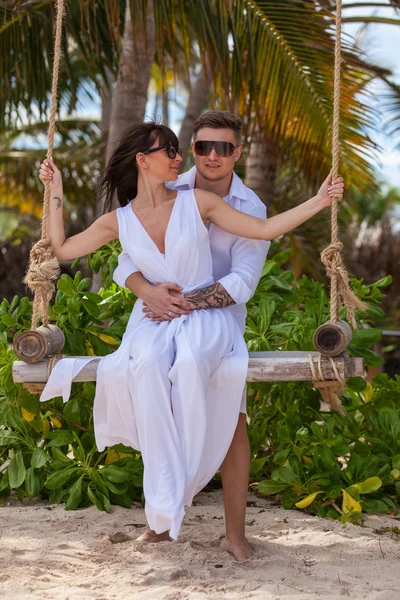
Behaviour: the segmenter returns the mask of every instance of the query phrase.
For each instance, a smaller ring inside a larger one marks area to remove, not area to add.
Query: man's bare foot
[[[254,555],[254,551],[250,545],[246,538],[245,538],[239,542],[234,543],[229,540],[226,536],[221,542],[220,546],[221,550],[226,551],[230,553],[235,557],[237,561],[243,561],[250,558]]]
[[[154,543],[164,541],[172,541],[169,535],[169,534],[168,530],[160,534],[155,534],[157,533],[153,530],[146,530],[143,534],[138,537],[135,541],[151,543]]]

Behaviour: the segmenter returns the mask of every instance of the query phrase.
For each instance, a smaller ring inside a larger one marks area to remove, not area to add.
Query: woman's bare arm
[[[273,240],[297,227],[325,208],[331,205],[333,196],[341,200],[343,193],[343,179],[338,177],[332,185],[330,175],[321,187],[317,195],[292,209],[267,219],[263,219],[252,216],[232,208],[221,198],[213,193],[195,189],[195,197],[203,220],[209,220],[225,231],[241,237],[264,240]]]
[[[50,181],[49,231],[50,238],[56,258],[60,260],[68,260],[83,256],[99,248],[106,243],[114,239],[118,238],[118,224],[115,210],[102,216],[95,221],[89,228],[82,232],[67,239],[65,236],[63,214],[63,190],[61,174],[53,161],[44,161],[41,166],[40,171],[40,178],[43,183]]]

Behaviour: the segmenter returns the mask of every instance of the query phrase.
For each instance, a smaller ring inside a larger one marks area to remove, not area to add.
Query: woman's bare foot
[[[233,543],[229,538],[225,537],[221,542],[220,546],[221,550],[226,551],[230,553],[235,557],[237,561],[243,561],[250,558],[254,555],[254,551],[246,538],[240,541]]]
[[[145,542],[150,543],[154,543],[164,541],[172,541],[169,535],[169,534],[168,530],[160,534],[155,534],[157,533],[153,530],[146,530],[143,534],[138,537],[135,541]]]

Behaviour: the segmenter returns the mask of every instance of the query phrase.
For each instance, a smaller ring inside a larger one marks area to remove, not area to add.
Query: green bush
[[[361,378],[349,378],[342,399],[346,414],[343,418],[338,413],[321,411],[319,392],[314,390],[311,383],[301,382],[250,384],[248,392],[249,435],[252,456],[251,473],[256,480],[259,491],[267,495],[277,495],[285,508],[306,508],[315,515],[346,519],[358,517],[362,510],[368,512],[382,512],[397,511],[400,488],[397,480],[400,475],[400,376],[391,381],[387,376],[380,374],[375,378],[372,386]],[[295,283],[293,273],[280,268],[287,261],[287,253],[283,252],[266,261],[262,277],[255,296],[249,303],[246,336],[249,351],[274,350],[314,350],[312,340],[315,329],[329,318],[329,305],[324,286],[303,277]],[[368,311],[358,319],[360,327],[354,334],[348,349],[351,356],[363,356],[366,366],[378,366],[383,358],[370,348],[381,338],[381,331],[371,326],[376,317],[385,316],[378,304],[383,296],[380,288],[390,284],[392,278],[388,277],[367,287],[362,281],[352,280],[352,284],[358,294],[368,305]],[[339,317],[346,318],[343,309]]]
[[[48,498],[51,503],[65,503],[67,510],[94,504],[100,509],[109,511],[111,503],[129,507],[133,500],[141,500],[143,467],[140,454],[121,445],[101,453],[97,452],[94,439],[92,413],[95,385],[91,382],[73,384],[70,400],[64,405],[60,397],[46,403],[39,403],[39,396],[13,383],[11,369],[16,356],[8,345],[15,333],[29,328],[32,309],[29,299],[15,297],[11,303],[4,299],[0,305],[0,498],[6,497],[14,489],[19,499],[39,497]],[[63,353],[70,355],[106,355],[118,347],[135,300],[129,292],[120,289],[114,284],[96,294],[89,291],[91,279],[83,279],[79,270],[73,279],[67,275],[62,275],[57,284],[57,292],[49,313],[50,320],[63,329],[66,341]]]
[[[250,418],[249,433],[252,456],[251,473],[262,493],[279,494],[284,506],[304,508],[321,516],[339,517],[338,506],[345,490],[345,501],[352,506],[344,511],[353,518],[361,510],[382,512],[396,509],[400,465],[396,434],[400,429],[400,380],[390,380],[380,374],[372,387],[360,378],[349,380],[343,399],[347,416],[321,412],[319,394],[307,383],[249,384],[248,412]],[[61,398],[41,404],[38,397],[12,381],[11,371],[15,356],[9,345],[15,333],[29,328],[32,308],[29,299],[15,297],[11,303],[4,299],[0,305],[0,499],[15,491],[19,499],[41,497],[55,503],[64,503],[68,510],[92,504],[108,512],[112,503],[130,507],[132,501],[142,498],[142,464],[140,454],[120,444],[100,454],[96,449],[93,431],[92,408],[95,388],[93,383],[73,384],[70,400],[64,405]],[[245,335],[250,351],[271,350],[313,350],[312,339],[314,330],[329,318],[328,301],[324,286],[303,277],[296,282],[292,272],[282,268],[288,257],[287,252],[280,252],[266,262],[257,292],[248,305],[249,313]],[[56,296],[50,310],[50,320],[63,329],[66,339],[64,353],[68,355],[105,355],[115,350],[126,327],[135,299],[131,294],[113,284],[111,274],[116,264],[118,245],[110,244],[93,254],[89,260],[93,271],[101,273],[105,287],[97,294],[90,292],[91,279],[83,279],[78,270],[74,278],[64,275],[58,280]],[[380,331],[370,326],[374,319],[383,315],[379,305],[382,295],[380,288],[391,283],[386,279],[369,286],[354,280],[353,285],[369,307],[359,323],[367,327],[356,332],[349,350],[352,355],[363,356],[367,365],[377,365],[383,359],[370,348],[380,337]]]

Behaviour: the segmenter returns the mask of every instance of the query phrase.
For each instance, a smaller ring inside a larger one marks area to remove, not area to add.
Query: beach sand
[[[377,533],[381,527],[398,527],[400,521],[386,516],[368,516],[364,527],[335,522],[306,515],[302,512],[284,510],[269,500],[249,495],[247,514],[247,535],[256,552],[253,559],[238,564],[232,556],[220,551],[219,543],[224,531],[222,494],[218,492],[203,493],[196,497],[194,506],[187,510],[180,537],[176,542],[155,544],[135,543],[134,539],[144,531],[145,521],[144,512],[138,505],[129,510],[113,506],[111,514],[99,512],[95,507],[69,512],[62,507],[36,501],[20,503],[13,498],[0,506],[0,597],[9,600],[202,600],[239,599],[276,600],[337,599],[400,600],[400,585],[399,570],[400,544],[393,532]]]

